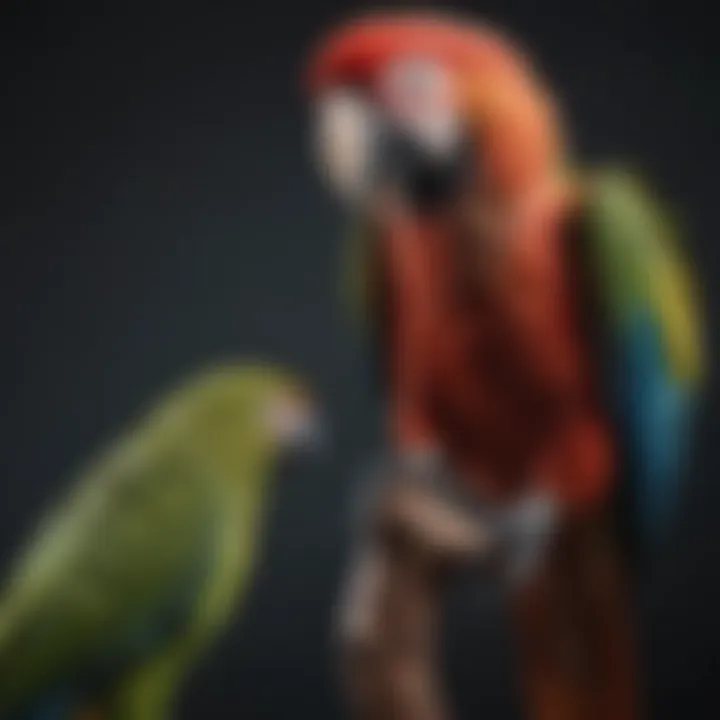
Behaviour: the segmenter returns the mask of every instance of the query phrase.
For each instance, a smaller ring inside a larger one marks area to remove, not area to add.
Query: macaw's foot
[[[424,487],[402,483],[386,486],[367,520],[366,533],[346,585],[340,608],[339,637],[346,693],[352,709],[361,720],[449,720],[451,714],[442,691],[438,653],[441,607],[449,578],[459,566],[473,562],[486,551],[488,540],[485,530],[463,510]]]

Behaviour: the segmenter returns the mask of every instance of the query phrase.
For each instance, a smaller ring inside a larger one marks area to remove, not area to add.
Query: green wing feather
[[[696,410],[706,371],[706,351],[697,285],[674,224],[660,203],[640,182],[622,170],[597,171],[589,180],[584,230],[580,239],[583,282],[599,313],[597,354],[606,384],[604,395],[611,410],[621,451],[624,480],[621,485],[623,521],[634,548],[648,547],[664,531],[677,503],[681,477],[689,456]]]
[[[626,171],[613,169],[595,172],[591,182],[593,234],[596,240],[592,245],[593,258],[600,285],[605,291],[606,308],[613,317],[613,323],[628,324],[641,312],[650,312],[660,331],[668,370],[676,380],[688,387],[700,387],[706,374],[706,343],[703,335],[704,321],[698,296],[698,286],[676,225],[667,211],[642,182]]]
[[[62,509],[50,516],[17,566],[0,608],[0,710],[47,690],[49,686],[93,669],[99,674],[136,661],[179,627],[186,617],[202,579],[213,526],[213,501],[206,482],[198,477],[190,457],[149,446],[147,439],[130,437],[92,469]]]
[[[349,307],[352,318],[357,321],[361,328],[371,362],[371,372],[378,386],[384,386],[386,377],[386,359],[383,355],[387,340],[387,324],[391,309],[391,297],[385,271],[384,259],[381,250],[379,233],[370,221],[360,219],[352,228],[347,238],[345,264],[343,278],[346,303]]]
[[[362,321],[366,327],[370,327],[375,319],[374,315],[378,305],[381,279],[378,245],[378,235],[370,222],[360,219],[353,224],[346,236],[344,264],[342,277],[343,285],[344,305],[349,308],[351,316]]]

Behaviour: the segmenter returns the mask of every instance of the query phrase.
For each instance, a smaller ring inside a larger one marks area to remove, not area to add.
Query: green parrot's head
[[[230,464],[234,470],[244,471],[250,467],[259,467],[290,453],[316,451],[322,449],[325,429],[321,420],[318,403],[308,383],[292,371],[264,362],[241,362],[219,365],[205,371],[177,390],[163,409],[163,415],[171,426],[179,422],[189,441],[217,463]]]

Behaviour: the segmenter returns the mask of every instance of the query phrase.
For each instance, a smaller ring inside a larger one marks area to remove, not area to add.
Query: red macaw
[[[672,503],[670,490],[683,462],[690,423],[703,374],[703,349],[692,275],[656,200],[624,171],[580,171],[573,162],[556,101],[525,55],[495,29],[429,14],[378,14],[347,23],[323,39],[310,61],[307,81],[316,114],[317,150],[323,174],[359,221],[363,290],[371,307],[389,408],[390,444],[405,469],[442,477],[491,512],[495,536],[516,579],[513,597],[531,715],[541,719],[635,718],[638,711],[630,583],[620,542],[618,490],[633,489],[630,524],[634,540],[645,538]],[[439,717],[442,703],[426,714],[397,699],[393,717]],[[389,713],[387,696],[367,717]],[[365,684],[357,703],[367,704],[371,692]]]

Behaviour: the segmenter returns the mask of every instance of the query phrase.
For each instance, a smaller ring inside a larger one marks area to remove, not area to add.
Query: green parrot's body
[[[258,421],[261,402],[288,380],[264,369],[243,367],[217,370],[181,389],[148,416],[141,425],[122,438],[90,468],[66,503],[49,517],[16,568],[0,606],[0,718],[75,718],[93,707],[105,718],[157,719],[168,716],[176,690],[186,671],[228,620],[238,598],[246,592],[256,552],[259,526],[275,449]]]

